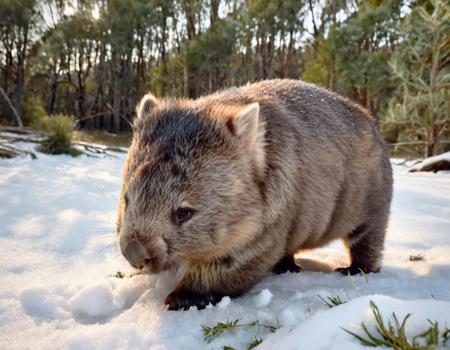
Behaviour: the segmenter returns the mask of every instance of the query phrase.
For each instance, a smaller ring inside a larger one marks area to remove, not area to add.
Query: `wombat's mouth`
[[[173,262],[170,261],[166,259],[163,260],[165,261],[158,261],[157,259],[153,259],[151,263],[146,264],[139,270],[143,273],[148,274],[158,274],[164,271],[172,270],[177,268],[177,265]]]
[[[141,273],[146,274],[158,274],[164,271],[168,270],[169,269],[164,266],[162,267],[161,268],[152,266],[153,265],[144,265],[140,270]]]

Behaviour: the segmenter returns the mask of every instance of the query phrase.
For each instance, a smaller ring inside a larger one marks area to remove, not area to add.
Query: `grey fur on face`
[[[295,271],[296,267],[292,257],[298,251],[322,246],[336,239],[342,239],[348,247],[352,263],[343,273],[379,271],[392,192],[392,175],[387,151],[377,130],[373,118],[365,111],[344,98],[312,85],[293,80],[269,80],[220,92],[194,100],[158,100],[152,95],[146,95],[139,105],[134,137],[124,169],[122,190],[118,213],[117,228],[122,251],[133,266],[155,273],[182,265],[187,268],[187,272],[166,302],[171,309],[187,308],[192,305],[203,307],[209,302],[216,302],[223,295],[237,296],[246,291],[270,271]]]

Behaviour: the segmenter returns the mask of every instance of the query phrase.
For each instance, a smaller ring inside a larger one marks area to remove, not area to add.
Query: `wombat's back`
[[[293,233],[288,243],[294,250],[319,246],[331,240],[349,234],[352,230],[370,220],[387,216],[376,211],[370,203],[386,202],[388,205],[378,210],[388,210],[392,189],[392,175],[387,151],[376,128],[375,121],[365,110],[346,99],[319,87],[299,81],[278,79],[264,81],[224,91],[198,99],[196,103],[244,104],[258,102],[261,107],[261,118],[265,126],[267,167],[264,187],[267,192],[267,221],[273,221],[281,215],[294,216],[298,219],[293,223]]]

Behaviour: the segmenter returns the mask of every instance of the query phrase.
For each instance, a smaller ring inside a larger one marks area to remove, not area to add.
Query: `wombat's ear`
[[[230,121],[230,128],[233,134],[240,138],[243,142],[243,147],[245,147],[253,157],[254,163],[259,174],[262,176],[266,165],[265,157],[264,136],[264,126],[261,122],[259,112],[260,108],[258,103],[253,103],[246,106],[237,113]]]
[[[258,133],[259,113],[259,103],[253,103],[248,105],[238,112],[231,120],[232,124],[231,127],[232,131],[236,136],[241,137],[245,137],[251,139],[256,139]]]
[[[136,110],[138,118],[142,118],[147,114],[153,109],[158,106],[159,103],[157,99],[153,94],[149,93],[148,92],[141,100],[137,106]]]

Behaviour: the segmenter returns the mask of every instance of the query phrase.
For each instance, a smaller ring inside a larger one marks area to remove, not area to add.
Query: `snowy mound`
[[[375,295],[356,298],[346,303],[325,311],[320,311],[291,330],[285,326],[277,332],[267,337],[258,349],[283,349],[287,350],[302,349],[316,350],[337,349],[347,350],[361,348],[355,342],[355,338],[342,330],[344,328],[362,336],[366,335],[361,330],[361,322],[365,324],[372,333],[376,334],[376,322],[369,305],[372,300],[382,312],[383,319],[389,320],[393,312],[399,320],[403,320],[407,314],[412,314],[406,324],[406,333],[411,339],[415,336],[424,332],[430,325],[428,320],[433,320],[440,325],[450,325],[450,302],[431,300],[417,300],[405,301],[385,296]]]
[[[254,339],[263,340],[260,349],[364,349],[359,341],[344,331],[341,327],[359,334],[361,321],[373,328],[373,319],[369,306],[369,300],[375,301],[386,319],[394,312],[401,320],[407,312],[412,314],[407,324],[407,333],[413,335],[427,327],[427,318],[444,326],[450,324],[450,174],[408,173],[405,167],[395,166],[394,199],[387,237],[384,264],[380,273],[363,276],[346,277],[330,271],[348,262],[342,244],[337,243],[299,257],[305,271],[297,274],[269,275],[242,297],[234,299],[224,298],[218,305],[199,311],[194,308],[184,312],[166,311],[163,300],[176,284],[177,277],[166,273],[156,276],[136,275],[121,256],[115,242],[114,224],[123,155],[118,153],[116,158],[69,157],[40,155],[38,159],[20,158],[0,161],[0,271],[2,278],[0,288],[0,349],[222,349],[225,345],[244,350]],[[213,327],[219,322],[236,321],[243,325],[258,321],[253,327],[241,327],[212,339],[210,343],[205,341],[202,326]],[[346,303],[329,309],[321,298],[338,297]]]
[[[450,151],[442,154],[424,159],[424,160],[410,168],[409,172],[422,171],[431,171],[435,172],[445,170],[450,170]]]

